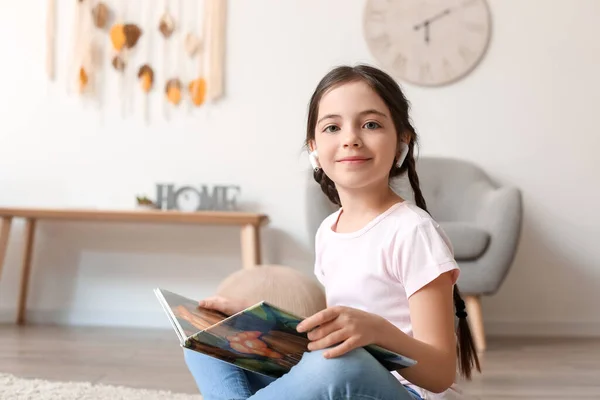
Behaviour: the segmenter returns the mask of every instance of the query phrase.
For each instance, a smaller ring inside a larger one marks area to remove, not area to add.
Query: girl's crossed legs
[[[323,351],[306,352],[300,362],[285,375],[278,379],[270,378],[244,370],[235,366],[191,350],[184,349],[185,361],[197,385],[205,400],[268,400],[277,399],[296,400],[307,399],[314,400],[369,399],[412,400],[421,398],[411,389],[405,387],[373,357],[365,350],[361,348],[352,351],[340,357],[329,359],[323,358]]]

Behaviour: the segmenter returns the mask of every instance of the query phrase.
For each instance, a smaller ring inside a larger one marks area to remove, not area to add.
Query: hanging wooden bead
[[[154,73],[151,67],[147,64],[146,64],[139,68],[138,75],[139,80],[140,78],[140,84],[144,92],[148,93],[151,89],[153,85],[154,79]]]
[[[117,55],[113,57],[112,61],[112,65],[116,70],[121,72],[124,71],[126,64],[124,60],[118,55]]]
[[[202,48],[202,41],[197,36],[190,32],[186,36],[184,43],[185,50],[189,57],[193,57],[197,54],[199,53]]]
[[[110,31],[111,40],[113,47],[116,51],[120,51],[126,48],[130,49],[134,47],[137,43],[142,33],[142,31],[137,25],[133,24],[114,24]]]
[[[206,96],[206,80],[201,77],[194,80],[189,83],[188,88],[192,101],[195,106],[199,106],[203,104],[205,100]]]
[[[176,78],[169,80],[166,85],[166,95],[169,102],[175,105],[179,104],[181,100],[181,81]]]
[[[105,28],[108,22],[110,15],[110,11],[107,5],[102,2],[100,2],[92,9],[92,13],[94,24],[97,28],[101,29]]]
[[[175,29],[175,24],[173,19],[170,14],[166,13],[161,17],[159,25],[159,30],[165,38],[166,39],[170,37],[171,36]]]

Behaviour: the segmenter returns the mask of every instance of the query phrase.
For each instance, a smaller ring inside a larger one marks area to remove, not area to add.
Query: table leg
[[[31,218],[26,220],[25,235],[25,245],[23,254],[22,267],[21,286],[18,307],[17,324],[24,326],[25,322],[26,304],[27,300],[32,260],[33,247],[34,241],[36,220]]]
[[[3,217],[0,221],[0,280],[2,275],[2,271],[8,246],[8,240],[10,235],[10,231],[11,227],[12,217]]]
[[[255,225],[249,224],[241,227],[241,244],[242,262],[243,268],[248,269],[258,266],[261,262],[260,246],[259,227]]]

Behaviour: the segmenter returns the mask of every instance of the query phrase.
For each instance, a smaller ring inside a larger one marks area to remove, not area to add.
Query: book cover
[[[264,301],[254,305],[230,317],[218,312],[200,308],[197,302],[164,290],[157,289],[157,294],[168,307],[163,306],[167,312],[172,311],[173,326],[179,325],[181,346],[208,355],[250,371],[272,377],[281,377],[299,362],[303,354],[308,351],[309,340],[306,333],[298,333],[295,328],[303,319]],[[390,371],[414,365],[415,361],[375,345],[369,345],[364,348]]]

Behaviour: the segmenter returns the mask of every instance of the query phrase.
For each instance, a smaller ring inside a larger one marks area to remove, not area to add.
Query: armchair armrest
[[[496,291],[505,278],[515,257],[522,226],[522,194],[516,187],[506,186],[496,188],[487,183],[487,189],[480,192],[479,200],[474,208],[475,223],[490,234],[490,242],[488,248],[481,258],[476,261],[479,277],[483,282],[483,287],[489,288],[488,293]]]

